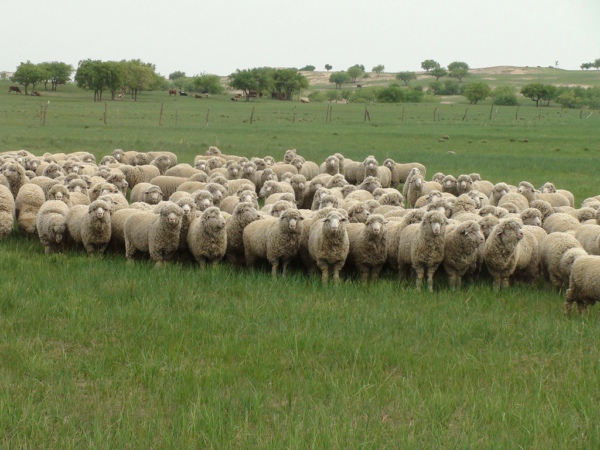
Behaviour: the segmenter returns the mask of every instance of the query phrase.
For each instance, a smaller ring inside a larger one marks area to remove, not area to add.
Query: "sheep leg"
[[[333,275],[333,280],[336,285],[340,282],[340,272],[343,266],[345,261],[339,261],[341,262],[337,262],[332,265]]]
[[[371,267],[370,277],[371,281],[377,281],[378,278],[383,266],[377,266],[372,268]]]
[[[204,256],[200,255],[196,258],[201,270],[204,270],[206,267],[206,259]]]
[[[277,277],[278,270],[279,268],[279,262],[280,261],[276,260],[272,262],[272,271],[271,269],[272,277],[275,278]]]
[[[510,282],[509,280],[509,276],[503,276],[501,280],[501,288],[504,289],[508,289],[509,287]]]
[[[317,263],[318,268],[321,270],[322,274],[322,280],[323,284],[328,282],[329,274],[329,265],[326,261],[322,260],[318,260]]]
[[[433,280],[434,274],[437,269],[437,264],[436,266],[427,268],[427,283],[429,292],[433,292]]]
[[[415,270],[417,274],[416,284],[416,288],[417,290],[421,290],[422,285],[425,274],[425,268],[421,266],[417,267]]]
[[[369,280],[369,275],[370,270],[368,266],[357,264],[357,269],[359,270],[361,282],[365,282]]]
[[[282,266],[282,277],[285,277],[287,273],[287,269],[290,261],[288,260],[284,260]]]

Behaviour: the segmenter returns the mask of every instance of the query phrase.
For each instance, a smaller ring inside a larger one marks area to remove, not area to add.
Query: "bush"
[[[325,95],[326,99],[330,102],[334,101],[338,101],[342,99],[342,93],[341,91],[336,89],[337,90],[330,90],[326,91]]]
[[[377,100],[383,103],[392,103],[413,102],[411,103],[421,102],[424,96],[422,88],[410,88],[412,89],[403,88],[396,84],[393,84],[383,89],[377,93]]]
[[[312,102],[323,102],[327,100],[327,98],[326,94],[322,91],[313,91],[315,92],[311,92],[308,96],[308,99]]]
[[[450,79],[443,82],[439,81],[435,81],[429,84],[429,90],[431,94],[438,95],[462,95],[464,88],[458,81],[454,79]]]
[[[517,106],[518,102],[515,90],[512,86],[504,85],[495,88],[492,93],[492,96],[494,100],[494,104],[502,106]]]
[[[351,102],[356,103],[369,103],[374,102],[377,98],[378,92],[382,89],[374,87],[370,87],[368,88],[364,88],[355,90],[350,99]]]
[[[299,69],[299,71],[311,71],[311,72],[315,70],[315,66],[311,65],[307,65]]]

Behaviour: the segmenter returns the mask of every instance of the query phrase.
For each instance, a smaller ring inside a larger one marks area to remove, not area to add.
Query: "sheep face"
[[[479,225],[483,235],[486,240],[489,237],[492,232],[493,228],[499,223],[499,219],[496,217],[492,215],[488,215],[479,221]]]
[[[542,193],[556,193],[556,189],[553,183],[549,182],[548,182],[544,184],[541,189]]]
[[[281,214],[280,219],[280,223],[284,230],[287,228],[294,234],[300,234],[302,230],[302,222],[305,218],[296,210],[292,209],[288,209]]]
[[[361,188],[368,191],[368,192],[373,193],[374,189],[381,188],[381,184],[375,177],[369,176],[365,178],[365,179],[362,184],[361,182],[360,188]]]
[[[494,231],[502,240],[505,244],[515,244],[516,246],[516,241],[519,241],[523,239],[524,235],[521,224],[516,220],[512,219],[508,219],[498,225],[494,230]]]
[[[300,171],[304,163],[302,159],[298,157],[296,157],[291,160],[290,164],[294,166],[299,171]]]
[[[438,172],[433,176],[432,181],[433,181],[437,182],[441,184],[445,176],[446,175],[440,172]],[[420,172],[421,171],[417,172],[420,173]]]
[[[431,232],[434,236],[438,236],[444,233],[447,222],[446,216],[438,211],[431,211],[426,214],[423,218],[422,225],[425,229],[430,228]]]
[[[447,175],[442,181],[442,185],[446,190],[450,190],[455,186],[457,182],[455,178],[451,175]]]
[[[339,201],[335,196],[331,195],[325,195],[321,200],[319,209],[327,208],[328,207],[332,207],[336,208],[339,207]]]
[[[485,240],[484,234],[482,233],[480,225],[476,222],[471,220],[465,222],[458,227],[457,231],[461,233],[468,239],[475,242],[479,245],[483,244]]]
[[[386,230],[385,225],[387,222],[382,215],[376,214],[370,216],[365,223],[369,230],[369,232],[378,237],[382,232]]]
[[[416,174],[411,180],[411,182],[415,188],[420,189],[421,189],[422,186],[424,181],[423,177],[419,174]]]
[[[470,176],[468,175],[460,175],[458,179],[457,180],[457,186],[460,192],[466,192],[471,190],[471,185],[472,187],[473,182]]]
[[[221,151],[215,146],[210,146],[208,150],[205,153],[206,156],[219,155],[221,154]]]
[[[198,160],[195,164],[195,168],[202,171],[207,172],[207,168],[206,161],[202,160]]]
[[[111,205],[106,202],[101,200],[97,200],[91,204],[88,208],[88,214],[93,215],[98,219],[102,219],[110,215]]]
[[[529,225],[542,227],[542,217],[540,211],[534,208],[528,208],[521,213],[521,218],[524,225]]]
[[[168,204],[161,207],[158,212],[161,217],[171,226],[176,226],[180,224],[183,213],[182,209],[178,206],[173,204]]]
[[[203,212],[200,220],[205,224],[203,225],[209,229],[213,232],[221,230],[226,226],[226,222],[221,212],[218,207],[210,207]]]
[[[324,221],[324,225],[329,229],[330,233],[334,235],[341,234],[345,231],[345,225],[348,219],[341,214],[335,211],[328,214]]]
[[[229,175],[233,178],[239,178],[241,174],[241,168],[238,164],[234,163],[228,167],[228,171]]]
[[[153,186],[148,189],[144,194],[144,201],[152,205],[158,204],[162,199],[164,195],[161,190],[158,186]]]
[[[394,171],[393,170],[395,166],[395,163],[390,157],[383,162],[383,165],[392,171]]]
[[[349,217],[351,223],[365,223],[370,215],[370,213],[364,204],[360,204],[350,209],[348,213]]]

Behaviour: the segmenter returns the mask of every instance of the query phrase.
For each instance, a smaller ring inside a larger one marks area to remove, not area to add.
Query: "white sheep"
[[[493,229],[485,244],[484,251],[484,260],[490,274],[494,280],[493,284],[495,289],[505,288],[509,286],[510,276],[523,274],[530,281],[535,282],[539,276],[540,256],[538,243],[534,235],[523,227],[519,220],[511,218],[502,221]]]
[[[344,265],[349,252],[349,240],[346,228],[346,224],[348,220],[344,215],[337,211],[332,211],[324,218],[318,220],[312,224],[309,231],[308,248],[310,257],[321,271],[321,278],[323,283],[327,283],[331,272],[334,283],[338,283],[340,278],[340,271]]]
[[[70,209],[66,219],[67,229],[74,243],[82,243],[88,254],[98,253],[102,254],[110,242],[111,234],[111,217],[110,204],[102,200],[97,200],[88,205],[76,205]]]
[[[350,223],[346,225],[350,246],[348,256],[346,261],[346,265],[354,265],[360,273],[361,281],[376,281],[387,258],[388,234],[386,226],[388,222],[381,214],[373,214],[368,217],[365,223]]]
[[[574,235],[577,239],[582,245],[585,250],[591,255],[600,255],[600,225],[595,225],[592,224],[588,225],[581,225],[578,229],[574,231]]]
[[[271,276],[276,277],[280,266],[282,270],[282,276],[285,276],[290,262],[298,253],[304,218],[298,210],[288,209],[281,214],[279,218],[255,221],[247,225],[243,232],[243,238],[246,263],[249,267],[253,265],[257,259],[265,259],[272,265]]]
[[[163,199],[164,195],[160,187],[150,183],[143,182],[135,185],[131,191],[130,196],[130,203],[139,202],[144,202],[149,204],[154,205],[158,204]]]
[[[226,258],[229,263],[236,265],[241,265],[245,263],[243,236],[244,228],[249,224],[262,218],[251,202],[240,202],[235,208],[232,215],[227,221],[226,225],[227,241]]]
[[[569,278],[572,265],[576,257],[587,254],[580,243],[571,233],[561,232],[556,232],[548,235],[541,243],[540,250],[542,266],[550,281],[556,288],[560,289],[568,283]],[[570,250],[578,250],[573,252]]]
[[[572,266],[569,282],[569,287],[566,293],[566,301],[564,305],[565,314],[569,314],[572,309],[573,303],[577,303],[579,313],[588,312],[588,307],[593,305],[600,300],[600,256],[594,255],[582,256],[576,259]]]
[[[66,226],[66,218],[69,211],[68,207],[64,202],[57,200],[49,200],[42,205],[38,213],[36,224],[36,228],[41,242],[45,247],[45,253],[48,254],[61,251],[64,249],[65,236],[67,231]]]
[[[45,201],[45,194],[41,187],[33,183],[27,183],[21,187],[15,201],[15,210],[17,221],[19,231],[24,234],[36,234],[36,221],[39,210]]]
[[[404,279],[406,275],[407,269],[412,268],[416,273],[416,288],[420,290],[425,276],[427,276],[428,291],[433,292],[433,276],[438,267],[442,263],[444,256],[445,234],[446,230],[447,220],[446,216],[442,213],[438,211],[431,211],[425,214],[421,223],[408,225],[402,230],[399,240],[398,263],[398,271],[400,279]]]
[[[187,244],[190,251],[202,269],[207,263],[216,264],[222,260],[225,255],[227,248],[227,232],[225,228],[226,222],[219,208],[213,206],[206,209],[199,218],[194,219],[190,225],[187,234]]]
[[[171,202],[165,202],[158,214],[146,213],[137,214],[127,218],[124,224],[124,230],[126,253],[126,258],[131,261],[138,252],[150,254],[151,259],[155,262],[157,267],[159,267],[172,258],[178,249],[183,211],[179,206]]]
[[[0,240],[6,238],[12,232],[15,216],[15,199],[14,199],[11,191],[4,185],[0,185]]]
[[[469,271],[476,273],[480,250],[485,243],[485,239],[478,223],[472,219],[455,226],[449,226],[445,234],[444,255],[442,265],[448,277],[452,291],[461,286],[462,277]]]

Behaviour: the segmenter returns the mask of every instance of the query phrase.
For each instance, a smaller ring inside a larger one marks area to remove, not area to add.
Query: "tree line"
[[[35,64],[28,61],[19,65],[10,80],[23,86],[27,96],[30,85],[32,93],[37,86],[43,84],[46,91],[49,83],[51,86],[51,91],[56,91],[58,85],[64,84],[71,80],[71,75],[74,69],[71,65],[61,62],[46,62]]]

